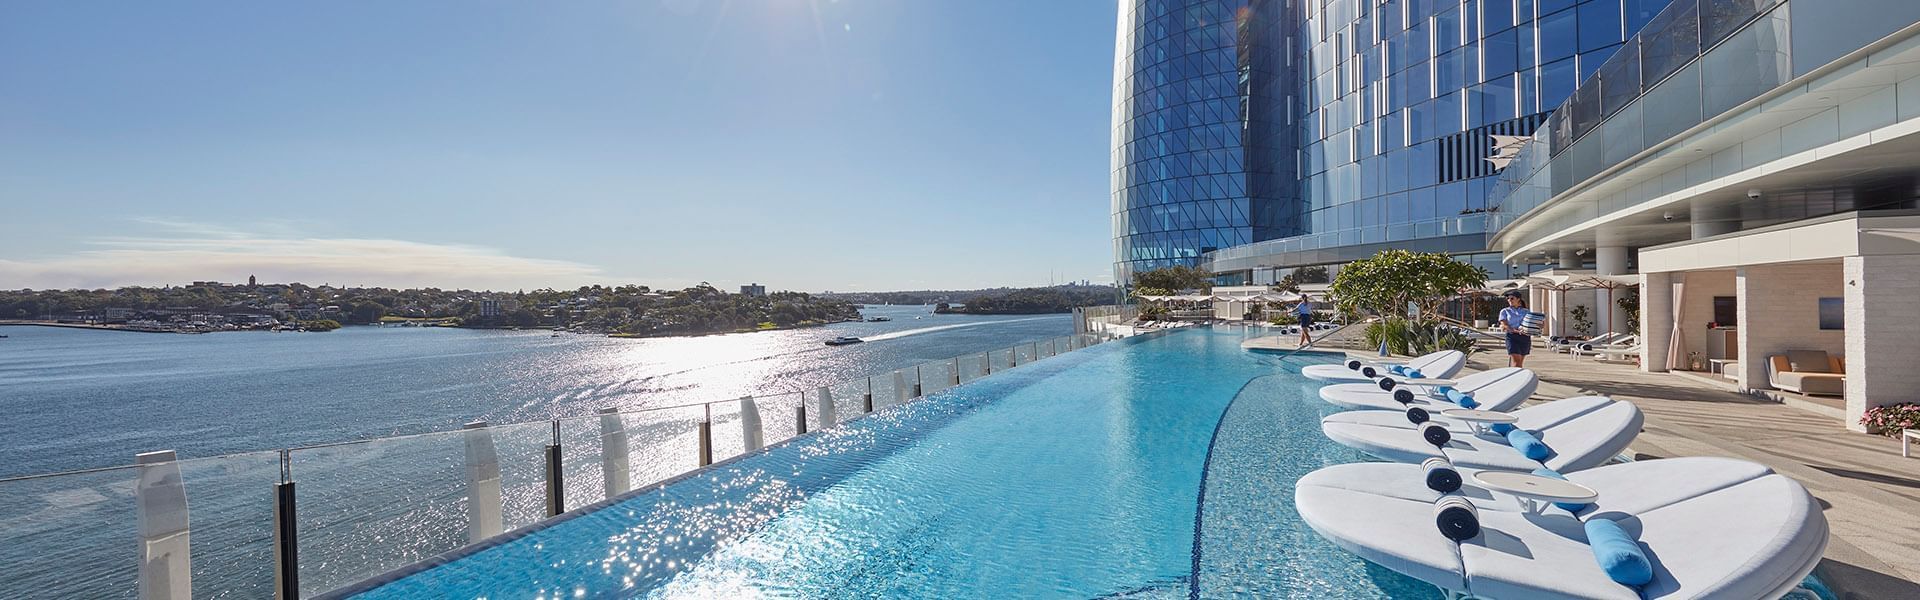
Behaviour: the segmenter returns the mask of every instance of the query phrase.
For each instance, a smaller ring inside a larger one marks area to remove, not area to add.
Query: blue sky
[[[1108,155],[1115,3],[1109,1],[909,0],[642,0],[630,2],[383,2],[261,3],[233,2],[10,2],[0,9],[0,288],[88,287],[245,279],[362,285],[512,288],[611,283],[736,285],[756,280],[778,290],[957,288],[1109,277]]]

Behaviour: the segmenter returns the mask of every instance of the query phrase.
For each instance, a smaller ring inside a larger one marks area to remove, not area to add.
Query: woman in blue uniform
[[[1518,291],[1509,291],[1505,295],[1509,305],[1500,311],[1499,320],[1505,333],[1505,343],[1511,367],[1522,367],[1526,357],[1530,352],[1532,344],[1531,337],[1524,326],[1524,322],[1530,311],[1526,308]]]

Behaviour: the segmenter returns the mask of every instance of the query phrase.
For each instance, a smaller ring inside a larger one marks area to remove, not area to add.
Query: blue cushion
[[[1552,455],[1551,449],[1534,435],[1526,430],[1516,428],[1505,434],[1509,445],[1519,451],[1530,460],[1543,461]]]
[[[1400,365],[1394,365],[1389,367],[1388,371],[1393,374],[1400,375],[1404,375],[1405,371],[1405,367]]]
[[[1576,514],[1589,508],[1590,504],[1578,503],[1554,502],[1555,506]],[[1533,475],[1563,480],[1568,480],[1564,475],[1550,468],[1542,467],[1532,471]]]
[[[1617,523],[1611,520],[1597,518],[1586,521],[1584,526],[1588,543],[1597,563],[1612,580],[1625,585],[1639,587],[1653,581],[1653,572],[1650,561],[1638,543]]]
[[[1408,368],[1403,370],[1401,374],[1406,377],[1412,379],[1418,379],[1423,378],[1423,374],[1420,370],[1412,368]]]
[[[1442,385],[1444,386],[1438,386],[1434,388],[1435,392],[1439,394],[1444,397],[1450,392],[1455,391],[1454,387]]]
[[[1511,424],[1503,423],[1491,425],[1490,429],[1496,434],[1504,436],[1517,429],[1517,427]]]
[[[1476,408],[1481,405],[1468,394],[1450,388],[1444,393],[1448,400],[1465,408],[1470,409]]]

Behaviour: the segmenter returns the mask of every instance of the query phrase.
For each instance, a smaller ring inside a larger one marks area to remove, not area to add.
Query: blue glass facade
[[[1113,127],[1112,215],[1117,281],[1126,282],[1133,271],[1197,262],[1203,252],[1302,232],[1288,101],[1291,94],[1285,54],[1285,0],[1134,0],[1121,2],[1116,57]]]
[[[1212,9],[1218,2],[1123,2],[1116,88],[1114,201],[1117,275],[1125,277],[1127,264],[1159,266],[1146,258],[1178,260],[1222,248],[1285,238],[1301,238],[1302,244],[1267,244],[1262,247],[1315,249],[1309,254],[1237,262],[1275,268],[1344,262],[1398,242],[1435,237],[1476,237],[1446,246],[1484,251],[1484,218],[1495,169],[1487,160],[1495,135],[1529,135],[1590,75],[1667,4],[1665,0],[1298,0],[1289,8],[1250,3],[1274,30],[1244,37],[1284,50],[1273,68],[1248,70],[1248,77],[1278,77],[1286,80],[1270,85],[1254,80],[1247,87],[1283,96],[1265,123],[1282,137],[1243,154],[1273,160],[1233,165],[1280,192],[1249,200],[1277,218],[1265,226],[1230,224],[1217,237],[1172,235],[1125,218],[1166,204],[1159,195],[1137,193],[1138,173],[1123,167],[1157,159],[1157,146],[1139,144],[1142,128],[1121,126],[1136,122],[1138,82],[1120,75],[1135,72],[1141,51],[1161,52],[1163,43],[1129,26],[1151,7],[1173,14],[1195,5]]]

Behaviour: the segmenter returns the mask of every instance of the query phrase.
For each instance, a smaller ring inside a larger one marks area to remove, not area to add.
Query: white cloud
[[[291,235],[291,224],[279,223],[261,227],[275,233],[267,235],[210,225],[157,219],[138,220],[169,233],[148,237],[102,237],[87,242],[95,248],[43,259],[23,260],[0,259],[0,289],[55,289],[180,284],[196,280],[243,282],[252,274],[262,281],[364,286],[505,289],[548,287],[563,288],[592,283],[619,283],[597,267],[575,262],[509,256],[493,248],[458,244],[436,244],[387,239],[317,238]]]

